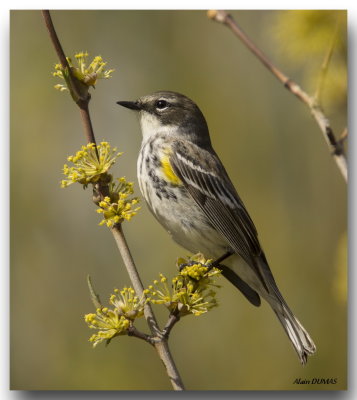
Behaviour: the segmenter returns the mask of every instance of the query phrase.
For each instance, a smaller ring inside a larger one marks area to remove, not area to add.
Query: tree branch
[[[158,325],[157,321],[150,304],[146,303],[144,310],[144,314],[153,336],[153,344],[165,366],[168,375],[175,390],[184,390],[183,382],[182,381],[169,349],[167,338],[168,335],[163,335]],[[137,270],[129,248],[128,246],[120,224],[111,229],[121,255],[127,270],[135,291],[140,298],[143,294],[144,288]],[[156,336],[159,340],[155,340]]]
[[[88,98],[88,102],[85,103],[85,102],[80,105],[79,104],[80,109],[80,113],[82,120],[85,135],[88,143],[92,143],[96,144],[96,142],[93,129],[91,120],[89,112],[89,100]],[[98,157],[98,152],[97,155]]]
[[[348,131],[346,126],[345,128],[341,134],[339,140],[340,143],[342,143],[346,140],[348,136]]]
[[[111,230],[122,258],[127,270],[130,279],[132,283],[133,287],[139,298],[143,297],[144,288],[140,276],[138,272],[129,248],[127,244],[126,239],[123,232],[121,224],[114,226]],[[151,305],[147,303],[144,308],[144,314],[149,326],[151,331],[154,336],[160,336],[161,332],[158,326],[158,323],[152,309]]]
[[[169,336],[171,331],[174,326],[180,319],[180,315],[178,311],[171,313],[167,322],[162,332],[163,336],[167,338],[167,340]]]
[[[154,345],[155,341],[153,337],[153,336],[148,335],[138,330],[137,329],[134,325],[131,325],[128,329],[128,336],[131,336],[136,337],[147,342],[152,345]]]
[[[184,390],[184,386],[169,349],[167,338],[163,336],[150,304],[146,303],[144,310],[144,314],[147,322],[152,333],[151,337],[132,328],[129,330],[129,334],[145,340],[154,345],[159,356],[163,362],[172,385],[175,390]],[[80,89],[78,90],[77,81],[72,77],[71,71],[54,27],[50,14],[47,9],[42,12],[50,37],[63,68],[67,68],[74,87],[77,92],[79,100],[76,104],[79,106],[84,129],[88,143],[96,143],[88,106],[90,99],[89,95],[84,98]],[[144,288],[128,246],[123,232],[121,224],[114,226],[111,230],[135,291],[138,296],[142,298]],[[100,198],[104,198],[107,194],[107,186],[99,185],[94,188]]]
[[[90,99],[90,96],[87,90],[83,91],[79,81],[75,79],[62,47],[55,30],[50,14],[49,10],[42,10],[42,14],[51,40],[58,57],[62,66],[63,70],[68,71],[68,77],[70,82],[71,88],[77,100],[76,101],[77,105],[81,108],[88,108],[88,104]],[[95,143],[93,133],[90,137],[91,143]],[[90,131],[86,131],[86,133],[90,133]]]
[[[225,11],[221,10],[210,10],[207,15],[210,18],[227,26],[263,64],[284,86],[307,106],[320,129],[323,135],[333,157],[342,175],[346,182],[348,181],[348,170],[346,157],[343,147],[340,142],[336,139],[328,119],[315,99],[315,98],[307,94],[299,85],[289,78],[269,60],[267,56],[258,48],[237,24],[232,16]]]
[[[340,18],[338,18],[331,40],[323,61],[321,67],[320,73],[318,79],[316,90],[314,96],[315,101],[318,102],[320,101],[322,89],[324,84],[328,68],[329,65],[332,57],[333,52],[336,42],[336,40],[340,25]]]

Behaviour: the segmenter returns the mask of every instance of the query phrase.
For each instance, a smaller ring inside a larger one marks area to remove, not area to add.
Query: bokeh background
[[[110,81],[101,81],[93,92],[91,111],[97,140],[105,139],[125,152],[114,167],[113,173],[136,182],[136,160],[141,140],[136,114],[115,105],[117,100],[130,100],[157,90],[172,90],[184,93],[196,101],[206,116],[214,145],[254,220],[275,277],[290,306],[314,338],[318,350],[305,367],[301,366],[276,317],[265,303],[259,308],[252,307],[232,285],[222,280],[218,295],[220,306],[202,317],[185,317],[173,330],[170,340],[172,352],[187,388],[194,390],[330,390],[346,388],[347,344],[347,201],[346,186],[309,111],[270,74],[224,26],[208,20],[204,11],[54,11],[51,15],[67,56],[86,49],[92,56],[100,54],[116,72]],[[93,311],[85,278],[89,273],[104,303],[115,288],[131,284],[109,230],[98,226],[100,218],[91,202],[91,192],[75,185],[60,189],[61,170],[67,156],[76,152],[85,141],[78,111],[68,95],[52,88],[59,81],[50,75],[57,60],[39,11],[11,11],[11,20],[11,388],[33,390],[112,390],[171,389],[170,384],[155,351],[144,342],[128,337],[117,338],[107,347],[100,345],[94,350],[88,340],[92,333],[84,323],[83,315]],[[320,68],[339,18],[340,26],[321,101],[337,135],[346,127],[346,12],[232,11],[233,15],[248,34],[286,73],[311,93],[315,90]],[[143,204],[142,210],[124,229],[143,281],[147,285],[161,272],[169,276],[175,274],[175,259],[187,253],[171,241]],[[336,385],[294,385],[297,379],[336,378]],[[160,322],[165,323],[166,310],[157,309]]]

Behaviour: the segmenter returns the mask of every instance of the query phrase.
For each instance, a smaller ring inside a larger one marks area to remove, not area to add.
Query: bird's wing
[[[172,147],[173,151],[170,156],[169,160],[173,170],[183,183],[192,197],[207,217],[210,222],[215,228],[226,240],[230,247],[246,261],[255,271],[265,287],[267,287],[261,271],[255,260],[258,256],[262,255],[262,250],[259,243],[255,226],[237,193],[218,157],[215,154],[202,149],[190,143],[188,147],[184,141],[175,141]]]

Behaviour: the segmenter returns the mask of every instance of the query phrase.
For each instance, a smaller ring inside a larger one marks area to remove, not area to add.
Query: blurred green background
[[[290,306],[310,333],[317,345],[318,351],[303,368],[275,315],[265,303],[259,308],[252,307],[234,287],[222,279],[222,288],[218,294],[220,306],[202,317],[187,316],[175,327],[170,339],[172,352],[187,388],[194,390],[330,390],[347,388],[347,322],[346,288],[347,272],[347,201],[346,186],[309,111],[274,78],[225,27],[207,19],[204,11],[53,11],[52,17],[66,55],[87,49],[91,56],[101,55],[115,71],[112,80],[100,82],[92,93],[91,111],[97,140],[105,139],[125,153],[114,167],[113,174],[136,181],[136,160],[141,140],[138,122],[133,112],[117,107],[116,101],[133,99],[157,90],[173,90],[186,94],[197,102],[207,119],[214,145],[257,226],[261,241],[279,286]],[[104,303],[115,288],[131,284],[109,230],[98,226],[100,218],[91,202],[91,191],[74,185],[66,189],[60,189],[61,169],[68,155],[74,154],[85,141],[78,111],[68,95],[52,88],[59,81],[50,75],[57,60],[39,11],[11,11],[11,389],[100,390],[172,389],[154,350],[144,342],[128,337],[117,338],[107,347],[100,345],[94,350],[88,340],[92,333],[84,323],[83,315],[93,311],[85,276],[89,273]],[[286,73],[313,93],[321,64],[330,42],[320,33],[324,30],[331,39],[337,14],[341,15],[340,42],[331,60],[331,68],[346,61],[346,13],[336,11],[310,22],[310,30],[289,32],[288,18],[295,19],[294,12],[264,11],[232,11],[233,15],[248,34]],[[175,272],[175,259],[187,253],[171,241],[143,204],[142,211],[124,228],[144,284],[148,285],[160,272],[172,276]],[[336,101],[332,101],[326,89],[323,104],[337,135],[347,126],[346,99],[340,84],[336,86]],[[336,385],[295,385],[296,379],[337,378]],[[295,53],[296,59],[283,49],[300,42],[301,47]],[[157,309],[160,322],[165,322],[167,312]],[[326,82],[333,82],[336,75],[327,73]]]

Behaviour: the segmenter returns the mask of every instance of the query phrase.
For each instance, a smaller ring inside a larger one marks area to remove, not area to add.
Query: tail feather
[[[295,317],[286,304],[283,304],[280,310],[273,307],[273,309],[287,334],[289,337],[297,353],[300,360],[301,364],[305,365],[307,361],[308,356],[313,354],[316,350],[316,347],[312,339],[308,333],[296,317]]]
[[[290,309],[279,290],[263,253],[255,259],[256,265],[260,271],[260,277],[257,276],[254,270],[239,258],[232,258],[225,261],[226,269],[230,268],[242,281],[244,281],[250,290],[249,292],[241,285],[237,285],[230,276],[226,276],[253,304],[251,292],[256,294],[256,298],[262,297],[267,301],[277,316],[289,338],[302,364],[305,365],[309,356],[316,352],[316,346],[308,333]],[[265,280],[263,286],[261,279]]]
[[[289,337],[302,364],[305,365],[307,361],[308,355],[312,355],[316,350],[316,346],[308,333],[290,309],[284,299],[276,284],[275,280],[272,274],[265,257],[263,253],[257,263],[262,274],[265,280],[266,286],[268,289],[268,293],[264,296],[271,306]]]

